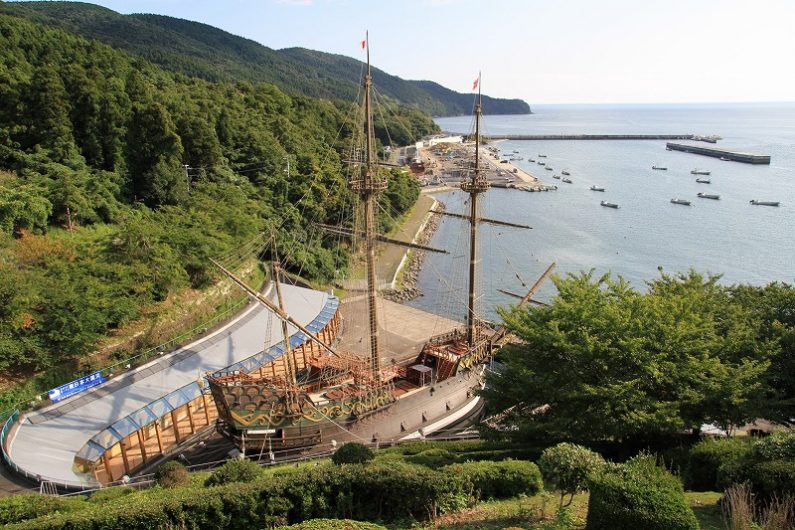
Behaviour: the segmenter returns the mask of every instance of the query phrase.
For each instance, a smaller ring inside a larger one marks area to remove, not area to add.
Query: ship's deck
[[[378,316],[381,323],[379,335],[382,352],[382,366],[384,367],[417,357],[426,341],[432,336],[446,333],[463,326],[461,323],[408,306],[378,298]],[[363,357],[367,357],[369,352],[367,308],[365,295],[345,299],[339,308],[344,321],[344,328],[338,349],[354,352]]]
[[[95,485],[93,478],[78,474],[72,470],[76,454],[92,437],[116,421],[198,379],[208,372],[218,371],[260,352],[281,340],[281,330],[279,320],[259,304],[252,303],[231,322],[210,335],[134,370],[111,379],[108,383],[36,412],[28,414],[20,421],[8,448],[10,459],[28,474],[67,485],[80,487]],[[284,284],[282,288],[287,312],[304,325],[308,325],[323,309],[329,297],[326,293]],[[298,331],[291,326],[290,334]]]

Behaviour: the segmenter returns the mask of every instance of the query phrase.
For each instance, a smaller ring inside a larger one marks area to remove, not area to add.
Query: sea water
[[[492,189],[481,197],[483,216],[531,225],[531,231],[484,224],[481,230],[479,303],[487,317],[495,318],[495,309],[517,301],[500,290],[523,294],[552,261],[560,274],[592,270],[596,277],[608,272],[623,277],[639,290],[661,274],[685,272],[692,268],[702,273],[721,274],[723,283],[747,283],[761,285],[773,281],[795,282],[795,104],[767,105],[590,106],[538,106],[532,115],[484,117],[484,134],[674,134],[721,135],[717,147],[771,155],[771,165],[752,165],[664,149],[666,141],[649,140],[563,141],[502,141],[497,144],[504,154],[516,151],[525,159],[515,163],[547,183],[559,186],[557,191],[531,193],[510,189]],[[428,254],[418,281],[423,294],[412,305],[459,319],[464,317],[468,255],[468,228],[466,222],[446,217],[429,244],[449,250],[450,255]],[[451,212],[468,212],[468,196],[456,191],[436,195]],[[469,133],[471,117],[437,119],[444,131]],[[554,286],[548,281],[536,297],[544,301],[554,295]],[[782,202],[779,208],[749,205],[751,199]],[[572,185],[551,178],[564,170],[569,171]],[[720,194],[720,201],[697,198],[697,192]],[[690,200],[693,206],[671,204],[672,197]],[[691,175],[694,168],[711,171],[710,177]],[[621,205],[618,210],[599,206],[602,200]],[[527,160],[532,158],[545,161],[553,172]],[[593,184],[606,188],[604,193],[588,190]],[[712,184],[697,184],[695,178],[709,178]],[[653,165],[668,167],[667,171],[652,170]]]

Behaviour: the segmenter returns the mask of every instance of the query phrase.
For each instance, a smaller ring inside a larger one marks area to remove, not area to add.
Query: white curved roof
[[[44,479],[67,485],[81,487],[98,485],[93,477],[77,474],[72,469],[75,456],[90,439],[117,421],[168,395],[176,390],[200,379],[204,374],[224,369],[261,352],[280,341],[281,333],[280,321],[259,303],[251,304],[230,322],[210,335],[120,376],[115,377],[103,385],[21,418],[17,431],[8,445],[8,454],[13,463],[31,476],[39,475]],[[330,296],[326,293],[284,284],[282,288],[286,312],[306,327],[322,312]],[[291,335],[299,331],[290,325]]]

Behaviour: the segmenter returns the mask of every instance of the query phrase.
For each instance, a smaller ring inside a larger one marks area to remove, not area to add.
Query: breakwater
[[[706,147],[684,144],[672,143],[670,142],[666,144],[667,149],[672,150],[708,156],[721,159],[753,164],[770,164],[770,156],[710,147]]]

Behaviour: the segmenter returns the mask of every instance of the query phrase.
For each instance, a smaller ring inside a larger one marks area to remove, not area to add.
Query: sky
[[[97,0],[92,2],[122,13],[155,13],[206,23],[274,48],[302,47],[361,58],[360,41],[369,29],[373,65],[405,79],[428,79],[460,92],[468,92],[478,71],[482,71],[482,92],[495,97],[520,98],[532,104],[599,103],[650,103],[795,101],[795,69],[792,65],[795,48],[795,0],[407,0]]]

